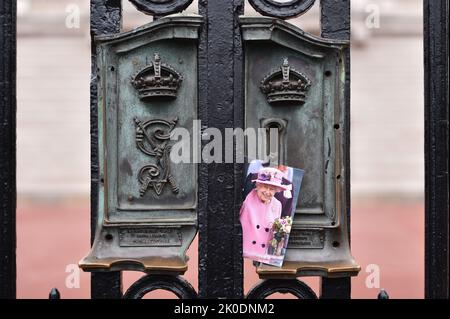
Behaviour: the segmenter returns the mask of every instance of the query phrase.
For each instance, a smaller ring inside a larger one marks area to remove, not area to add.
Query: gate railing
[[[424,0],[425,94],[426,226],[426,269],[425,280],[426,298],[449,298],[449,228],[448,128],[449,120],[448,80],[448,0]],[[236,217],[240,202],[240,178],[243,168],[239,165],[222,165],[208,166],[201,164],[200,169],[200,188],[204,193],[199,214],[199,297],[234,298],[243,296],[242,279],[242,259],[240,253],[239,223]],[[237,20],[238,15],[243,13],[243,1],[199,0],[199,12],[211,21],[219,20],[223,23],[208,23],[202,35],[200,46],[200,59],[209,59],[210,64],[200,69],[200,118],[209,125],[220,128],[229,123],[242,127],[240,116],[243,112],[242,71],[242,50]],[[16,221],[15,217],[16,205],[16,33],[16,0],[2,0],[0,4],[0,223],[0,298],[16,298]],[[321,25],[323,38],[350,39],[350,1],[321,0]],[[91,0],[91,36],[120,32],[121,24],[121,0]],[[97,120],[96,106],[97,92],[97,73],[94,45],[92,51],[91,109],[92,173],[92,207],[96,207],[97,200],[98,169]],[[122,298],[121,272],[92,273],[91,298]],[[321,298],[350,297],[350,278],[332,279],[322,278]],[[224,119],[217,119],[211,115],[220,101],[229,111]],[[229,66],[213,79],[208,79],[208,74],[215,74],[212,61]],[[234,236],[233,240],[223,244],[221,235],[215,232],[219,226]],[[221,51],[220,47],[209,46],[207,41],[227,41],[227,52]],[[294,281],[289,282],[283,281],[280,288],[295,293]],[[223,193],[223,185],[216,183],[219,175],[224,182],[235,187]],[[232,100],[222,100],[221,83],[227,89],[227,96],[234,96]],[[92,235],[97,221],[96,211],[92,208]],[[268,284],[269,291],[276,291],[280,282],[272,282]],[[349,82],[347,82],[346,107],[349,108]],[[231,85],[225,81],[230,75],[234,80]],[[51,298],[59,298],[58,293],[53,291]],[[216,87],[209,86],[209,81],[215,81]],[[218,200],[224,200],[226,205],[219,205]],[[344,124],[349,127],[349,116]],[[230,59],[224,62],[223,55]],[[349,169],[349,160],[345,163]]]

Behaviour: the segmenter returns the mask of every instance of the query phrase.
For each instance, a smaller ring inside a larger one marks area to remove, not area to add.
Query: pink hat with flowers
[[[284,176],[283,172],[275,168],[269,167],[265,167],[267,168],[262,168],[259,170],[257,179],[251,181],[254,182],[275,186],[279,188],[280,188],[280,192],[282,190],[286,191],[287,190],[291,190],[291,185],[284,185],[282,184],[282,180]]]

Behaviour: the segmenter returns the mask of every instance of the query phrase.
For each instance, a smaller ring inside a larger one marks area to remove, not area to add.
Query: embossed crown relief
[[[145,121],[135,118],[134,120],[136,128],[136,142],[137,148],[145,154],[156,159],[156,163],[146,165],[139,170],[138,179],[140,186],[139,192],[142,198],[150,188],[153,190],[157,196],[161,195],[166,184],[170,185],[173,194],[179,194],[179,189],[174,178],[171,174],[170,163],[170,136],[178,121],[178,117],[170,120],[154,119]],[[131,82],[133,86],[139,93],[139,98],[143,101],[150,101],[155,98],[160,98],[175,99],[184,77],[169,65],[161,62],[161,58],[159,54],[155,52],[153,62],[137,73],[133,78]]]
[[[309,90],[311,83],[307,76],[291,67],[289,63],[288,58],[284,58],[283,64],[277,69],[266,75],[261,82],[260,89],[266,95],[267,101],[271,104],[293,104],[293,103],[302,105],[305,103],[306,95]]]
[[[138,91],[140,99],[146,101],[156,98],[176,99],[178,90],[180,88],[183,78],[174,68],[167,64],[161,62],[161,58],[159,54],[155,52],[153,62],[137,73],[133,78],[131,82],[135,89]]]

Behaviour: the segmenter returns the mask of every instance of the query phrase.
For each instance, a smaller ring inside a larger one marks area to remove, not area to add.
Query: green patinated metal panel
[[[258,20],[267,23],[249,27],[244,23],[244,37],[246,41],[246,127],[257,128],[281,123],[280,145],[283,147],[279,153],[279,162],[289,166],[303,168],[306,173],[303,180],[302,191],[296,213],[303,215],[298,221],[302,223],[312,223],[328,226],[336,226],[337,220],[335,203],[336,177],[342,173],[336,170],[342,160],[339,156],[339,145],[335,143],[340,139],[340,132],[334,128],[343,121],[343,109],[338,96],[343,93],[344,85],[341,81],[341,74],[344,74],[343,55],[344,43],[333,41],[325,42],[300,32],[298,36],[289,32],[293,28],[286,23],[280,23],[280,29],[270,30],[269,19],[262,18]],[[267,96],[261,89],[262,83],[267,76],[281,70],[282,66],[286,60],[291,70],[300,73],[309,81],[309,87],[305,89],[305,97],[301,99],[276,103],[269,102]],[[286,26],[285,32],[281,27]]]
[[[175,129],[183,129],[192,136],[198,107],[197,86],[197,49],[198,31],[202,21],[201,17],[174,15],[126,33],[96,38],[98,46],[99,86],[99,150],[101,179],[99,189],[99,225],[91,254],[79,263],[84,270],[141,270],[149,272],[171,272],[182,273],[187,269],[185,252],[194,238],[197,227],[197,166],[193,163],[173,163],[170,158],[171,147],[176,143],[171,139]]]
[[[289,23],[279,20],[262,17],[241,17],[245,54],[245,127],[257,129],[278,129],[278,138],[279,146],[273,151],[268,144],[269,138],[260,142],[259,147],[268,150],[266,156],[276,154],[275,163],[300,168],[305,171],[299,200],[295,211],[294,224],[284,264],[282,269],[265,265],[258,268],[259,276],[268,277],[307,275],[345,276],[358,274],[359,267],[353,260],[348,243],[345,185],[349,182],[345,180],[344,151],[350,146],[345,143],[343,128],[345,116],[344,92],[345,86],[345,49],[349,46],[347,41],[328,40],[310,35]]]

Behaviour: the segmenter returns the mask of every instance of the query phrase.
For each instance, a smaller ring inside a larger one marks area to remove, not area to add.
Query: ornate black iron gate
[[[448,0],[424,0],[425,35],[426,97],[426,208],[427,212],[426,229],[427,233],[426,252],[426,297],[431,298],[448,297],[448,250],[449,246],[448,225],[449,204],[448,189],[448,9]],[[243,298],[243,272],[239,221],[237,217],[241,201],[240,194],[243,166],[239,164],[199,164],[199,296],[210,298]],[[199,12],[206,20],[200,34],[199,55],[199,117],[205,125],[223,130],[228,127],[243,127],[244,102],[243,81],[243,50],[238,18],[244,11],[244,0],[199,0]],[[14,0],[3,0],[0,5],[0,44],[1,50],[0,77],[0,220],[1,230],[0,253],[0,298],[14,298],[16,293],[15,252],[15,110],[15,22],[16,5]],[[321,0],[321,25],[323,38],[348,40],[350,36],[350,0]],[[92,49],[91,113],[92,163],[92,234],[94,234],[97,221],[98,185],[101,181],[98,165],[97,89],[98,75],[95,44]],[[119,33],[121,28],[121,0],[91,0],[91,36]],[[189,296],[189,284],[173,277],[158,276],[152,278],[144,277],[129,290],[126,297],[139,297],[149,289],[158,288],[168,288],[182,297],[195,297],[195,293]],[[92,273],[92,298],[122,298],[121,272]],[[272,0],[251,0],[252,4],[264,15],[286,18],[308,8],[315,1],[295,1],[284,3]],[[267,280],[251,297],[263,297],[276,291],[291,292],[300,297],[308,297],[308,289],[301,282],[291,279]],[[133,0],[137,7],[154,15],[155,19],[183,10],[190,0],[156,1]],[[321,298],[350,298],[350,277],[336,279],[322,278]],[[345,99],[346,117],[344,123],[346,143],[349,143],[350,118],[349,114],[350,86],[349,68],[347,68]],[[350,168],[348,151],[345,155],[346,180],[349,180]],[[345,203],[351,203],[349,196]]]
[[[198,217],[199,221],[199,297],[218,298],[243,298],[243,266],[242,262],[240,224],[238,218],[239,209],[242,202],[241,196],[243,169],[243,164],[200,164],[198,181],[199,199]],[[198,6],[199,13],[205,20],[200,33],[198,65],[199,118],[204,126],[217,128],[223,132],[227,128],[244,128],[244,57],[239,18],[244,12],[244,0],[227,1],[213,0],[206,1],[200,0]],[[321,14],[322,36],[331,39],[350,40],[350,1],[321,0]],[[91,0],[91,28],[93,36],[120,32],[121,22],[121,1]],[[92,155],[92,207],[96,209],[98,198],[97,190],[99,182],[97,132],[97,73],[95,43],[92,43],[92,62],[91,109]],[[311,7],[315,1],[302,1],[283,2],[271,1],[249,1],[261,14],[281,19],[297,16]],[[117,298],[121,296],[121,273],[94,273],[92,279],[92,298]],[[261,297],[277,291],[284,292],[289,291],[299,296],[316,297],[307,287],[295,279],[285,280],[267,280],[251,293],[251,297]],[[175,0],[173,1],[132,1],[138,9],[159,19],[163,16],[181,11],[193,1]],[[350,298],[350,278],[324,278],[322,280],[321,298]],[[349,49],[347,49],[345,96],[345,118],[342,124],[345,135],[345,144],[349,143],[350,119],[349,115],[350,95]],[[349,148],[344,155],[345,180],[349,180],[350,174]],[[346,211],[350,211],[349,186],[347,182],[346,199]],[[97,221],[96,210],[92,209],[92,235]],[[139,284],[145,289],[144,281],[153,282],[151,278],[141,280]],[[154,281],[166,282],[157,276],[153,276]],[[179,278],[178,284],[185,285]]]

